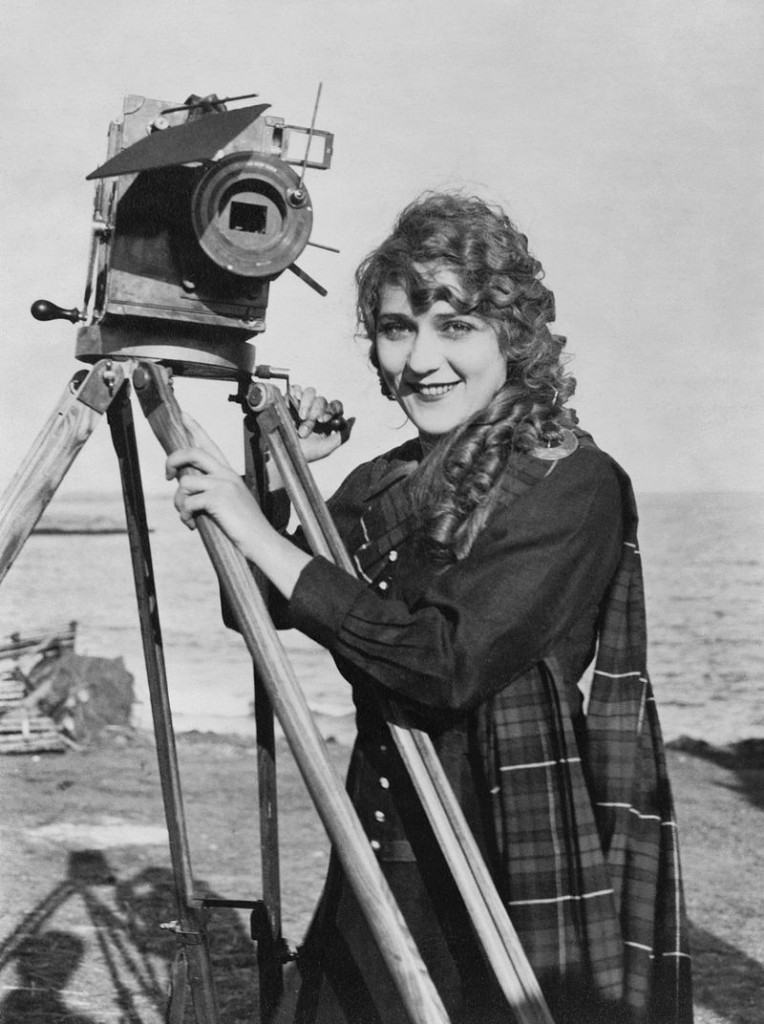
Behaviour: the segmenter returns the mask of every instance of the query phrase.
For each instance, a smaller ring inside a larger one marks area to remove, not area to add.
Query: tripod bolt
[[[117,375],[110,360],[108,361],[102,374],[103,380],[110,394],[114,394],[114,390],[117,380]]]

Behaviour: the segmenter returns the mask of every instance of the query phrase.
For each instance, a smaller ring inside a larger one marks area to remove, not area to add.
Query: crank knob
[[[72,323],[78,323],[81,319],[80,311],[75,308],[69,309],[65,309],[47,300],[38,300],[32,304],[30,311],[33,317],[39,321],[50,321],[60,319],[66,320]]]

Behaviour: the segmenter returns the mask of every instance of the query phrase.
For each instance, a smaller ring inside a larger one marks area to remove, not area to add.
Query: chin
[[[452,432],[469,418],[479,408],[471,409],[463,401],[457,400],[463,396],[452,395],[436,403],[417,400],[414,396],[408,396],[404,399],[399,401],[408,418],[419,432],[436,437]]]
[[[464,419],[451,416],[409,416],[410,420],[420,433],[435,437],[441,436],[451,432],[462,423]]]

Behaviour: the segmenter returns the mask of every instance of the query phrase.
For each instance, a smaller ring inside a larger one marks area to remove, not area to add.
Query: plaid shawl
[[[659,722],[647,672],[645,606],[637,534],[637,507],[628,476],[613,462],[622,491],[623,553],[602,607],[594,673],[584,730],[575,725],[567,688],[554,657],[534,667],[481,708],[479,731],[487,783],[490,788],[499,861],[499,884],[511,918],[558,1021],[649,1024],[689,1024],[692,1020],[690,965],[676,826]],[[411,531],[413,521],[406,480],[414,466],[402,448],[387,467],[381,459],[379,475],[366,497],[376,498],[366,517],[369,532],[357,524],[350,545],[359,575],[371,583],[386,564],[387,553]],[[524,456],[511,460],[502,480],[503,504],[511,504],[548,475],[550,463]],[[576,430],[581,446],[595,446],[589,435]]]
[[[692,1018],[687,926],[682,887],[676,823],[656,705],[646,667],[646,632],[643,582],[637,538],[637,510],[629,479],[622,474],[625,520],[624,550],[618,570],[609,592],[602,625],[587,718],[589,759],[600,836],[620,918],[624,945],[623,990],[628,1005],[648,1010],[648,1019],[656,1024],[688,1021]]]
[[[569,705],[569,689],[553,656],[538,664],[482,706],[477,721],[479,745],[493,813],[497,860],[495,878],[521,941],[558,1024],[686,1024],[692,1020],[690,968],[675,821],[661,735],[646,666],[646,632],[635,501],[628,476],[614,465],[621,486],[624,542],[620,562],[603,603],[593,681],[584,728]],[[353,511],[340,526],[361,577],[372,583],[388,564],[388,553],[411,533],[413,520],[406,482],[416,462],[406,446],[375,463],[362,522]],[[548,475],[550,464],[527,456],[512,460],[501,482],[504,503],[511,504]],[[594,445],[589,436],[577,431],[581,445]]]
[[[646,633],[642,576],[636,537],[637,513],[629,478],[618,468],[624,508],[624,544],[621,560],[604,605],[585,731],[574,728],[565,687],[553,658],[536,667],[492,700],[483,717],[483,746],[493,805],[501,871],[509,913],[539,980],[567,1020],[688,1024],[692,1021],[690,967],[675,818],[655,704],[646,669]],[[508,501],[530,489],[548,470],[532,459],[512,468],[506,486]],[[583,434],[582,444],[594,444]]]

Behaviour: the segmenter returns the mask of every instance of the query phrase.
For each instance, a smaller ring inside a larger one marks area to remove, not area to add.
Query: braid
[[[561,428],[574,425],[576,418],[572,410],[558,408],[555,404],[537,405],[529,392],[507,383],[485,408],[439,442],[423,461],[411,481],[415,505],[419,510],[421,534],[429,554],[436,563],[445,566],[466,557],[498,501],[501,491],[498,485],[512,454],[559,441]]]

